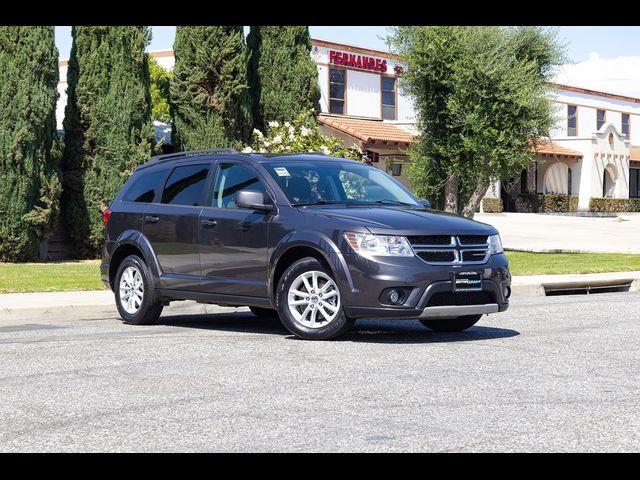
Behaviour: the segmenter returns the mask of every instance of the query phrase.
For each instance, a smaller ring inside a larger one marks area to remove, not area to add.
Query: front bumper
[[[508,309],[511,278],[506,257],[502,254],[492,255],[485,264],[469,266],[434,266],[415,258],[392,259],[397,261],[376,262],[351,256],[347,260],[354,288],[349,294],[343,296],[343,303],[346,315],[353,318],[406,319],[452,318],[469,315],[477,315],[501,312]],[[483,270],[483,289],[477,301],[471,300],[472,294],[454,293],[451,277],[453,271]],[[400,305],[387,305],[381,302],[381,292],[391,287],[407,289],[408,294]],[[451,304],[446,303],[451,298]]]

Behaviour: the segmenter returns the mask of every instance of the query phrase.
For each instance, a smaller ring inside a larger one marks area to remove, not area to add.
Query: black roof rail
[[[178,152],[167,154],[155,156],[150,159],[149,162],[157,163],[188,156],[195,155],[209,154],[213,155],[218,154],[235,154],[240,153],[234,148],[218,148],[216,149],[192,150],[188,151]]]

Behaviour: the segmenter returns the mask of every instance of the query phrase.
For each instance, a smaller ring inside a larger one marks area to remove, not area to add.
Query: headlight
[[[503,248],[501,242],[500,237],[498,234],[494,235],[489,236],[489,248],[490,254],[496,254],[503,253]]]
[[[414,254],[406,238],[402,236],[392,236],[356,233],[349,232],[344,234],[345,238],[351,247],[358,253],[362,255],[389,256],[402,256],[404,257],[413,256]]]

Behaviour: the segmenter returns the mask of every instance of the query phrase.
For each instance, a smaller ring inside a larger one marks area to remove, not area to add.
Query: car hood
[[[311,206],[300,208],[301,213],[327,218],[353,226],[366,227],[371,233],[407,235],[429,234],[438,235],[447,235],[466,234],[489,235],[499,233],[493,226],[465,218],[455,214],[434,210],[427,210],[400,208],[391,206],[360,207],[356,206],[342,207]]]

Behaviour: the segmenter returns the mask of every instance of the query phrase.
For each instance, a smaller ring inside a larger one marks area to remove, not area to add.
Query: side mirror
[[[425,209],[430,209],[431,207],[430,202],[428,200],[424,199],[420,199],[419,201],[420,205],[421,203]]]
[[[248,190],[242,190],[238,192],[235,203],[237,207],[263,211],[270,211],[273,209],[272,205],[266,204],[264,194],[259,191],[246,189]]]

